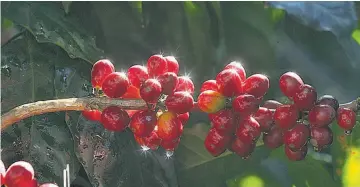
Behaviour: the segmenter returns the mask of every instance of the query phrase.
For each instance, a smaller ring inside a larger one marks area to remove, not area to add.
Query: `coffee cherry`
[[[263,132],[268,132],[270,130],[274,123],[273,118],[273,114],[268,108],[260,107],[259,108],[255,114],[253,116],[256,121],[260,124],[261,130]]]
[[[218,91],[216,80],[208,80],[206,81],[202,84],[202,85],[200,89],[200,93],[205,91],[208,90]]]
[[[315,89],[311,86],[307,84],[303,84],[305,85],[300,86],[298,90],[293,97],[293,100],[299,110],[304,111],[309,111],[315,104],[317,97],[317,93]]]
[[[158,55],[153,55],[148,59],[147,64],[147,68],[149,75],[150,78],[154,78],[159,76],[167,72],[167,62],[165,58],[161,55],[157,54]]]
[[[223,94],[225,96],[230,97],[235,96],[241,93],[242,93],[242,81],[240,77],[235,70],[231,69],[226,69],[222,71],[216,76],[216,80],[218,87],[219,92]]]
[[[168,111],[163,113],[159,116],[157,124],[158,126],[158,136],[163,140],[173,140],[180,137],[182,129],[182,125],[176,114]]]
[[[98,61],[93,65],[91,73],[91,82],[93,87],[96,88],[101,89],[102,83],[106,76],[114,72],[115,70],[114,66],[110,61],[106,59],[103,59]]]
[[[212,156],[216,157],[220,155],[225,151],[227,147],[230,143],[231,139],[231,137],[227,135],[222,135],[215,130],[217,129],[211,128],[207,135],[205,139],[204,145],[207,150]]]
[[[157,79],[160,83],[162,88],[162,93],[166,95],[171,95],[173,94],[178,83],[178,78],[176,74],[172,72],[166,72],[158,77]]]
[[[283,130],[280,128],[276,126],[274,126],[267,134],[263,134],[263,141],[266,147],[270,149],[275,149],[283,145]]]
[[[244,68],[241,64],[240,62],[234,61],[232,62],[227,65],[226,65],[224,69],[231,69],[235,70],[240,77],[242,81],[245,81],[246,77],[246,73]]]
[[[104,79],[102,86],[102,89],[105,95],[111,98],[118,98],[122,96],[126,93],[130,83],[127,77],[124,73],[114,72],[110,74]]]
[[[294,105],[281,105],[283,106],[279,106],[275,111],[274,116],[274,121],[276,125],[282,129],[286,130],[291,128],[294,126],[295,126],[297,119],[298,121],[299,116],[299,112],[296,106]]]
[[[223,109],[213,114],[212,119],[211,117],[212,127],[217,130],[216,131],[222,135],[229,135],[234,132],[235,128],[235,126],[233,118],[233,112],[229,109]]]
[[[316,151],[320,151],[324,148],[331,144],[333,141],[333,134],[330,128],[328,127],[324,127],[320,128],[311,128],[311,136],[310,143],[314,146],[315,150]]]
[[[188,121],[190,116],[188,111],[187,113],[179,114],[177,116],[178,118],[181,122],[183,126],[187,124]]]
[[[352,130],[356,123],[356,113],[352,110],[348,108],[339,108],[337,111],[337,123],[339,126],[340,127],[345,130]]]
[[[145,137],[149,135],[153,130],[157,122],[157,117],[155,112],[154,111],[146,110],[144,111],[139,111],[134,114],[131,119],[130,124],[129,126],[132,132],[137,136],[141,137]]]
[[[185,91],[191,93],[189,94],[193,94],[195,89],[194,85],[191,79],[190,78],[190,77],[185,76],[182,76],[178,77],[178,84],[176,85],[175,92],[178,91]]]
[[[245,159],[249,157],[251,155],[255,148],[255,143],[253,142],[249,142],[251,143],[242,140],[238,138],[236,138],[232,141],[231,145],[230,150],[239,156]]]
[[[334,97],[330,95],[324,95],[322,96],[317,100],[316,105],[328,105],[334,108],[334,109],[336,112],[339,107],[339,103],[338,100]]]
[[[176,113],[181,114],[189,112],[194,106],[194,102],[193,98],[190,94],[190,93],[182,91],[178,91],[180,92],[175,92],[174,94],[167,97],[165,101],[165,104],[168,110],[173,112]]]
[[[142,85],[140,89],[140,94],[142,99],[145,101],[149,103],[156,103],[161,94],[162,90],[161,85],[158,80],[154,79],[147,79]]]
[[[167,72],[172,72],[176,74],[177,76],[179,72],[179,66],[178,62],[174,56],[167,56],[165,57],[164,57],[167,63]]]
[[[132,85],[129,85],[129,86],[126,92],[121,98],[130,99],[140,99],[140,97],[141,99],[140,92],[139,88],[136,87]]]
[[[220,93],[216,91],[211,90],[207,90],[199,94],[197,99],[197,103],[200,110],[207,113],[214,113],[224,108],[225,108],[226,102],[226,98]]]
[[[147,147],[151,149],[152,150],[157,150],[160,145],[161,141],[161,140],[157,134],[158,130],[158,128],[159,127],[155,126],[154,130],[151,132],[149,136],[145,137],[139,137],[135,135],[134,136],[135,139],[138,144],[143,147]]]
[[[121,109],[120,107],[116,106],[109,106],[103,110],[101,117],[101,122],[103,125],[105,129],[112,131],[123,131],[128,126],[130,122],[130,118],[127,112]]]
[[[308,120],[312,128],[324,127],[329,125],[334,119],[336,114],[335,110],[329,105],[315,105],[311,110],[308,115]]]
[[[60,187],[56,184],[52,183],[46,183],[39,186],[40,187]]]
[[[262,74],[255,74],[253,75],[252,75],[246,79],[243,85],[243,89],[244,93],[246,93],[252,95],[257,98],[262,97],[265,95],[268,90],[270,85],[268,77]]]
[[[1,187],[4,183],[4,178],[6,171],[5,165],[4,164],[2,160],[0,160],[0,185]]]
[[[256,112],[257,111],[259,107],[257,99],[252,95],[246,94],[242,95],[240,95],[235,98],[232,103],[232,108],[233,106],[234,111],[238,112],[242,116],[246,116]]]
[[[283,140],[285,145],[290,149],[294,151],[300,150],[300,148],[304,146],[307,142],[309,137],[310,137],[310,133],[309,129],[305,124],[298,122],[293,128],[289,130],[284,132],[284,138]]]
[[[252,140],[254,141],[258,139],[261,134],[261,129],[259,124],[253,117],[249,116],[240,121],[240,125],[239,123],[237,130],[236,128],[236,136],[244,141],[245,140],[241,138],[243,137],[248,137]]]
[[[82,110],[82,115],[87,119],[93,121],[100,121],[101,119],[101,112],[98,110],[84,110],[83,112]]]
[[[140,88],[141,84],[149,78],[149,75],[146,67],[144,66],[138,65],[134,65],[130,67],[127,72],[128,78],[131,84],[132,85],[136,87],[136,88]]]
[[[287,72],[282,75],[279,80],[279,86],[283,94],[289,98],[292,98],[300,87],[300,86],[304,84],[300,76],[293,72]]]
[[[165,140],[161,141],[161,147],[163,148],[167,151],[174,151],[176,149],[180,142],[180,138],[177,138],[173,140]]]
[[[307,145],[304,146],[297,151],[292,151],[289,147],[285,146],[284,145],[285,151],[285,153],[288,159],[292,161],[298,161],[302,160],[306,157],[308,149]]]
[[[268,100],[264,102],[263,107],[265,108],[272,109],[276,109],[278,107],[283,105],[283,104],[275,100]]]
[[[14,163],[8,168],[4,177],[5,185],[9,187],[34,187],[34,170],[31,164],[27,162],[23,161],[19,161]]]

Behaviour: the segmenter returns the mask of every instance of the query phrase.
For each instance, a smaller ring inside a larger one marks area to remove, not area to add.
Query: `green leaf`
[[[66,51],[71,58],[80,58],[94,64],[104,53],[96,47],[95,40],[93,37],[87,35],[87,32],[81,28],[80,24],[73,20],[65,16],[61,8],[56,3],[50,2],[7,2],[2,4],[2,16],[28,29],[35,37],[38,42],[43,43],[52,43],[58,45]]]
[[[48,182],[56,182],[59,186],[63,186],[63,171],[68,163],[70,167],[70,180],[74,180],[80,168],[80,164],[76,158],[74,151],[72,136],[65,122],[65,117],[64,113],[51,113],[37,116],[20,121],[7,128],[1,135],[1,144],[2,148],[1,157],[7,167],[19,160],[24,160],[30,162],[34,167],[37,178],[41,183]],[[2,63],[2,75],[1,73],[2,86],[1,92],[2,100],[1,105],[3,113],[14,107],[23,104],[40,100],[45,100],[54,98],[56,92],[54,87],[56,64],[62,64],[66,62],[75,63],[63,51],[62,49],[50,44],[38,44],[30,33],[26,32],[24,35],[2,47],[1,61]]]
[[[70,7],[72,3],[72,1],[62,1],[62,3],[65,13],[68,14],[70,10]]]
[[[273,23],[277,23],[284,18],[285,14],[286,14],[285,10],[281,9],[270,8],[271,18],[271,19]]]
[[[7,29],[13,27],[13,22],[10,20],[6,18],[2,18],[2,29]]]
[[[360,29],[355,29],[352,34],[352,38],[360,45]]]
[[[274,180],[274,176],[266,170],[265,169],[258,166],[256,167],[252,167],[245,170],[239,175],[233,178],[226,181],[227,185],[227,187],[250,187],[248,186],[255,187],[278,187],[282,185],[278,182],[279,181]]]
[[[319,161],[315,160],[308,155],[304,160],[300,161],[289,161],[286,156],[284,152],[284,146],[278,148],[272,152],[270,158],[275,158],[280,160],[287,164],[287,171],[290,177],[293,186],[297,187],[301,187],[305,186],[310,187],[316,187],[320,186],[335,187],[337,186],[331,175],[329,173]]]
[[[102,186],[111,187],[125,187],[129,186],[146,187],[160,187],[167,186],[165,177],[163,176],[163,172],[153,155],[153,152],[142,152],[140,147],[135,142],[132,134],[130,131],[120,132],[111,132],[104,129],[102,125],[96,122],[89,121],[77,112],[69,112],[68,114],[67,123],[74,137],[76,153],[86,172],[90,181],[94,187]]]
[[[255,153],[248,160],[244,160],[238,156],[228,151],[217,157],[213,157],[206,149],[204,146],[204,141],[207,133],[210,127],[210,125],[204,123],[194,124],[191,128],[185,128],[179,145],[176,151],[176,156],[177,170],[179,174],[179,183],[185,186],[219,186],[219,184],[224,182],[227,178],[233,177],[234,173],[242,171],[245,165],[253,164],[258,162],[258,160],[267,156],[267,151],[262,146],[256,149]],[[259,140],[258,146],[263,143]]]

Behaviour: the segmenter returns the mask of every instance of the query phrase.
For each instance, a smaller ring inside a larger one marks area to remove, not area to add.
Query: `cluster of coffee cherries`
[[[271,114],[266,108],[259,108],[259,104],[262,98],[269,89],[269,81],[268,77],[262,74],[256,74],[252,75],[247,78],[245,70],[241,63],[235,61],[226,65],[222,71],[218,73],[215,80],[208,80],[203,83],[201,87],[200,94],[197,101],[198,107],[204,112],[209,113],[209,118],[212,124],[212,126],[205,139],[205,146],[209,153],[215,156],[219,156],[227,149],[235,153],[243,158],[248,158],[255,148],[256,142],[260,136],[262,131],[264,132],[268,130],[270,126]]]
[[[147,65],[134,65],[129,68],[126,73],[122,72],[116,72],[113,64],[108,59],[103,59],[96,62],[93,66],[91,74],[92,85],[96,92],[102,91],[102,97],[129,99],[141,99],[145,101],[147,105],[146,109],[142,110],[124,110],[118,106],[109,106],[102,111],[96,110],[83,111],[82,113],[87,119],[101,122],[105,129],[112,131],[123,131],[128,127],[133,133],[136,141],[145,150],[149,149],[156,150],[160,146],[167,150],[167,155],[171,155],[178,145],[183,131],[183,127],[187,122],[189,118],[189,112],[194,106],[194,101],[193,97],[194,89],[194,85],[191,79],[186,76],[178,76],[179,72],[179,64],[174,56],[164,56],[157,54],[151,56],[147,61]]]
[[[0,186],[6,185],[4,186],[9,187],[58,187],[58,185],[54,183],[49,183],[39,184],[36,179],[34,174],[34,170],[31,164],[27,162],[23,161],[18,161],[14,163],[6,170],[4,164],[0,159]]]

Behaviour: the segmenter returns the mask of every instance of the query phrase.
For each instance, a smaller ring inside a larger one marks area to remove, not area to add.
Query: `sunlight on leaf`
[[[354,30],[354,32],[352,33],[352,37],[360,46],[360,29],[358,29]]]
[[[360,148],[352,147],[351,146],[347,152],[347,158],[344,165],[342,179],[343,177],[343,187],[349,187],[360,186]]]

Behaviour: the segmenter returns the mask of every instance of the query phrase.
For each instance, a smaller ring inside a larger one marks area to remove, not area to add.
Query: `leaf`
[[[247,160],[243,160],[238,156],[228,151],[217,157],[213,157],[206,149],[204,146],[204,141],[210,126],[204,123],[194,124],[191,128],[185,128],[181,139],[180,144],[175,153],[176,155],[176,160],[180,186],[218,186],[235,173],[241,171],[244,165],[256,163],[258,160],[267,156],[267,151],[262,147],[257,148],[254,154]],[[259,141],[257,145],[259,146],[263,143]]]
[[[360,45],[360,29],[355,29],[357,30],[354,30],[352,34],[352,38]]]
[[[75,156],[71,133],[66,125],[64,113],[50,113],[45,115],[35,116],[15,123],[1,134],[2,151],[1,156],[7,167],[16,161],[23,160],[30,162],[33,166],[35,170],[36,176],[40,183],[49,182],[56,182],[59,186],[63,185],[63,171],[68,163],[70,167],[70,180],[74,180],[81,166]],[[53,45],[45,44],[38,44],[30,33],[26,32],[23,36],[5,45],[2,49],[2,57],[1,55],[2,66],[7,68],[7,73],[1,75],[2,83],[1,92],[2,98],[1,107],[4,112],[16,106],[35,101],[51,99],[55,96],[55,91],[53,83],[55,78],[54,74],[55,64],[67,62],[74,63],[62,50]]]
[[[338,182],[342,181],[345,187],[351,187],[344,184],[349,184],[359,178],[358,176],[349,174],[349,169],[348,165],[352,162],[356,165],[356,159],[360,154],[359,150],[360,148],[360,129],[357,127],[360,125],[360,121],[357,121],[357,125],[353,130],[350,136],[346,136],[343,129],[338,126],[336,121],[332,123],[331,128],[333,132],[333,142],[331,146],[332,161],[333,167],[333,173],[334,177]],[[350,171],[350,172],[351,173],[356,174],[356,170]]]
[[[266,170],[265,169],[255,165],[254,166],[243,171],[242,173],[235,177],[226,181],[227,185],[227,187],[249,187],[247,186],[256,187],[277,187],[282,186],[279,181],[275,180],[273,174]]]
[[[72,1],[62,1],[62,3],[65,13],[68,14],[70,10],[70,7],[72,3]]]
[[[284,9],[289,14],[297,18],[301,23],[305,25],[313,28],[317,30],[325,31],[329,31],[333,33],[338,37],[345,36],[349,36],[356,27],[357,21],[355,7],[354,2],[314,2],[310,3],[300,2],[268,2],[269,6],[280,9]]]
[[[80,58],[94,64],[103,54],[103,51],[97,48],[93,37],[87,35],[87,32],[80,27],[80,24],[73,20],[64,16],[62,9],[56,3],[50,2],[8,2],[2,6],[2,16],[28,29],[35,37],[38,42],[43,43],[52,43],[59,46],[65,50],[71,58]]]
[[[282,146],[273,151],[272,152],[270,158],[277,159],[286,164],[286,168],[284,168],[289,175],[288,177],[290,178],[292,186],[300,187],[304,186],[311,187],[325,186],[330,187],[337,187],[337,186],[329,173],[319,161],[315,160],[308,155],[307,155],[305,159],[301,161],[289,161],[286,156],[284,152],[284,147]]]
[[[154,157],[152,152],[142,152],[135,142],[133,136],[130,132],[111,132],[104,129],[101,124],[87,120],[76,112],[68,113],[67,123],[74,137],[76,153],[86,172],[90,181],[94,187],[125,187],[130,186],[145,187],[166,187],[168,186],[161,170],[158,166],[157,160]]]

